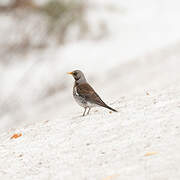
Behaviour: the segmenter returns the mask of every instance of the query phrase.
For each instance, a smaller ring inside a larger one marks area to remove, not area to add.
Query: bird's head
[[[78,70],[73,70],[75,71],[69,72],[67,73],[71,75],[74,77],[75,81],[80,83],[83,82],[81,83],[85,82],[86,82],[85,76],[84,75],[82,71]]]

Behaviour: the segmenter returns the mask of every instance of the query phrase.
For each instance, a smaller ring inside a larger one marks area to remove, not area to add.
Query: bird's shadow
[[[75,116],[70,119],[76,119],[86,117],[82,115],[77,115],[79,116]]]
[[[76,124],[84,121],[83,120],[82,118],[85,118],[87,116],[79,115],[79,116],[75,116],[71,118],[71,120],[75,120],[79,118],[81,118],[81,120],[79,121],[72,121],[71,125]]]

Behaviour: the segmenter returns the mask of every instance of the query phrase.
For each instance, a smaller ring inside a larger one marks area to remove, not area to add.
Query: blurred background
[[[180,2],[176,0],[72,0],[0,0],[0,80],[1,84],[0,91],[0,132],[9,128],[15,128],[20,124],[29,124],[36,121],[47,120],[59,117],[66,114],[72,114],[76,111],[81,113],[81,109],[76,105],[72,97],[72,93],[73,79],[65,73],[77,69],[83,70],[92,85],[106,101],[111,102],[118,100],[129,93],[139,93],[148,91],[152,89],[163,88],[169,87],[169,84],[179,82],[180,78],[179,72],[180,32],[180,10],[179,12]]]

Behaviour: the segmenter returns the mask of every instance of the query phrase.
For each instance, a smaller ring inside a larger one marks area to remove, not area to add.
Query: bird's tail
[[[115,112],[119,112],[118,111],[105,104],[105,106],[104,107]]]

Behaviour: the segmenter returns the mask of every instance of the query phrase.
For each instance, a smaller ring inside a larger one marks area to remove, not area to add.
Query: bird
[[[100,97],[95,91],[89,84],[86,79],[82,71],[78,70],[75,70],[71,72],[68,72],[68,74],[72,75],[75,81],[74,83],[73,92],[73,96],[75,100],[78,104],[84,108],[83,116],[88,115],[91,109],[92,108],[97,106],[101,106],[115,112],[117,112],[118,111],[114,109],[107,105]],[[86,110],[88,109],[88,111]],[[87,111],[87,114],[86,112]]]

